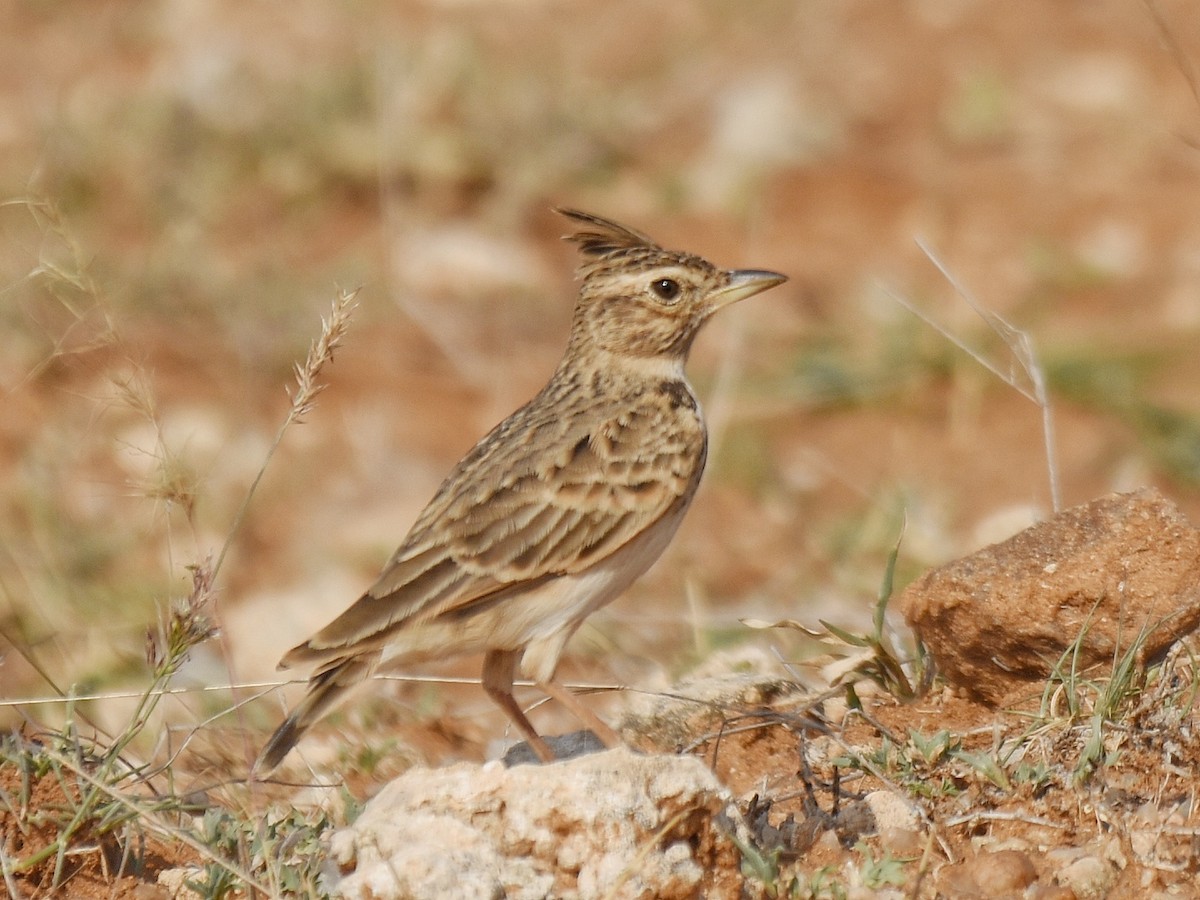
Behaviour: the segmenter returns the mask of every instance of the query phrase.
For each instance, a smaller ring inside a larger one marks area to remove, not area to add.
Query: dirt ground
[[[692,511],[662,562],[575,638],[563,670],[568,682],[660,689],[720,649],[751,642],[791,662],[813,651],[787,634],[748,631],[740,620],[792,618],[864,627],[903,519],[899,581],[1012,533],[1052,509],[1041,411],[898,303],[899,294],[1028,387],[1005,344],[970,311],[918,240],[978,302],[1027,334],[1053,401],[1057,474],[1064,506],[1150,483],[1200,522],[1200,187],[1200,23],[1187,0],[1061,3],[928,0],[907,4],[686,3],[426,2],[288,5],[111,2],[89,6],[19,0],[0,13],[0,646],[4,724],[61,722],[60,692],[110,697],[78,704],[100,732],[119,732],[133,701],[110,696],[143,683],[145,630],[188,585],[187,565],[220,552],[288,407],[285,389],[339,286],[362,287],[359,308],[314,412],[284,435],[218,573],[220,638],[195,651],[148,756],[176,752],[182,793],[238,779],[297,688],[271,688],[278,656],[333,616],[369,583],[446,472],[475,439],[539,388],[561,351],[570,313],[572,254],[552,205],[596,210],[721,264],[787,272],[788,285],[727,312],[703,334],[689,367],[713,432],[708,475]],[[315,737],[308,759],[341,768],[360,797],[409,764],[498,756],[505,726],[476,685],[477,659],[405,674],[430,679],[386,684]],[[1061,785],[1015,810],[963,775],[959,794],[993,815],[937,832],[957,859],[1050,820],[1024,848],[1046,886],[1069,861],[1044,855],[1109,836],[1102,808]],[[773,798],[772,827],[797,810],[799,733],[784,721],[725,742],[716,760],[735,792]],[[913,706],[884,705],[873,714],[894,735],[951,729],[983,744],[1024,721],[938,694]],[[1194,871],[1175,861],[1124,867],[1110,897],[1189,884]],[[862,862],[853,844],[813,842],[804,870]],[[1177,776],[1148,767],[1123,790],[1146,800]],[[534,714],[548,731],[575,727],[549,707]],[[1156,752],[1130,753],[1114,772],[1133,772]],[[98,868],[96,896],[152,896],[111,890]],[[1169,765],[1195,767],[1194,747]]]

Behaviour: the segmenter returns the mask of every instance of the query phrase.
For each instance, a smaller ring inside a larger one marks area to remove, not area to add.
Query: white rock
[[[1115,880],[1115,875],[1111,866],[1101,858],[1094,856],[1084,856],[1061,869],[1055,876],[1055,880],[1060,884],[1071,889],[1080,900],[1104,897]]]
[[[366,807],[353,825],[334,834],[330,853],[346,874],[336,887],[335,897],[379,899],[448,896],[543,898],[721,897],[722,886],[711,883],[713,871],[736,872],[736,850],[717,822],[733,799],[700,759],[684,756],[641,756],[619,749],[546,766],[458,765],[440,769],[413,769],[388,785]],[[741,889],[738,885],[726,888],[732,898]]]
[[[391,819],[385,828],[374,828],[355,837],[350,829],[334,835],[332,853],[341,865],[351,861],[355,866],[355,875],[340,882],[338,893],[344,896],[377,897],[416,897],[453,896],[495,898],[505,896],[501,879],[501,860],[493,843],[477,830],[451,816],[417,812],[406,817]],[[549,892],[552,880],[532,878],[527,884],[527,889]]]
[[[201,894],[191,888],[186,884],[190,880],[201,884],[205,878],[204,870],[198,866],[187,866],[167,869],[160,871],[157,877],[157,884],[166,891],[167,895],[174,900],[200,900]]]
[[[866,795],[863,800],[873,815],[876,827],[881,832],[886,829],[915,829],[920,821],[918,813],[913,806],[896,793],[885,790],[877,790]]]

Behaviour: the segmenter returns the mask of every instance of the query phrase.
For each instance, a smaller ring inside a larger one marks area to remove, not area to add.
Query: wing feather
[[[470,452],[445,481],[373,587],[339,617],[284,658],[284,664],[332,657],[361,642],[379,643],[398,628],[414,626],[440,616],[458,618],[493,605],[490,599],[555,576],[581,572],[605,559],[681,504],[689,502],[703,468],[705,441],[703,426],[693,409],[667,408],[659,395],[645,395],[610,418],[599,418],[585,411],[540,410],[533,403],[504,422]]]

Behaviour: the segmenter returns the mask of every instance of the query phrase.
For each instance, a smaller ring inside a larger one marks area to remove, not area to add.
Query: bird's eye
[[[664,301],[674,301],[679,296],[681,288],[678,282],[672,279],[667,278],[663,278],[652,282],[651,288],[658,298]]]

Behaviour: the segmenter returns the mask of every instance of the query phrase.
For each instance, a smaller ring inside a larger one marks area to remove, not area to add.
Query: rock
[[[543,738],[556,760],[563,761],[591,753],[604,752],[605,746],[591,730],[581,730],[562,735],[547,735]],[[541,765],[540,761],[532,747],[527,742],[523,741],[510,747],[501,759],[504,765],[510,767],[518,765]]]
[[[1033,885],[1021,896],[1023,900],[1079,900],[1070,888],[1059,885]]]
[[[1083,633],[1077,665],[1084,667],[1108,663],[1144,636],[1139,658],[1143,661],[1160,658],[1176,640],[1200,626],[1200,533],[1157,491],[1146,489],[1130,494],[1114,494],[1065,511],[1006,540],[927,573],[904,591],[899,603],[906,620],[930,650],[942,675],[976,699],[997,705],[1015,691],[1045,679],[1065,651]]]
[[[994,852],[985,852],[957,864],[945,867],[939,875],[939,889],[950,896],[968,898],[1019,896],[1038,879],[1037,867],[1026,853],[1015,850],[1001,850]]]
[[[187,885],[188,880],[198,883],[203,883],[205,879],[205,872],[200,866],[188,866],[166,869],[159,872],[156,881],[156,886],[161,887],[172,900],[200,900],[201,894]]]
[[[919,814],[912,803],[893,791],[887,790],[879,790],[868,793],[862,800],[871,811],[877,829],[897,828],[914,829],[920,824]]]
[[[900,890],[858,884],[849,886],[845,894],[846,900],[904,900],[905,894]]]
[[[995,893],[1006,892],[1019,893],[1037,880],[1038,875],[1035,865],[1028,855],[1022,852],[1013,850],[1003,850],[997,852],[981,854],[972,861],[972,869],[974,878],[980,886]]]
[[[1060,870],[1055,876],[1056,883],[1071,889],[1079,900],[1105,897],[1115,881],[1115,873],[1111,865],[1097,856],[1085,856]]]
[[[736,848],[723,831],[739,820],[728,809],[733,798],[701,761],[693,757],[643,756],[619,749],[550,765],[506,768],[499,763],[409,770],[370,801],[353,825],[334,834],[330,853],[345,874],[334,890],[342,898],[397,898],[447,896],[523,898],[631,898],[738,897],[742,887]]]
[[[339,865],[346,866],[348,851],[356,872],[338,883],[337,896],[376,898],[444,897],[457,896],[499,899],[505,896],[503,883],[499,877],[503,862],[495,845],[484,833],[451,816],[419,811],[403,811],[393,808],[382,821],[368,821],[361,830],[356,827],[355,846],[347,847],[346,830],[335,836],[333,850]],[[548,895],[555,882],[551,874],[529,872],[524,883],[527,890],[541,891]]]
[[[895,792],[888,790],[876,790],[867,794],[862,801],[871,812],[876,832],[882,845],[897,854],[910,854],[919,853],[923,839],[920,830],[920,817],[914,805]]]

